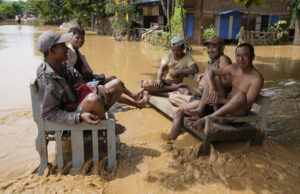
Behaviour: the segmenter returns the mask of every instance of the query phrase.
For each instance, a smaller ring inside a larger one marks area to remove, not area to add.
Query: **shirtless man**
[[[77,27],[73,27],[68,30],[73,33],[73,36],[68,47],[69,47],[68,60],[65,62],[69,65],[73,67],[82,75],[85,82],[88,82],[93,80],[94,79],[98,81],[102,85],[103,85],[117,78],[114,76],[101,74],[99,75],[93,74],[93,72],[86,60],[85,56],[81,54],[79,50],[83,45],[85,41],[85,30],[81,28]],[[131,98],[131,99],[124,97],[126,96],[121,96],[118,100],[119,103],[122,103],[130,105],[139,108],[144,108],[148,102],[148,92],[142,92],[145,90],[142,88],[138,91],[135,93],[132,92],[126,88],[124,83],[121,80],[121,84],[124,85],[124,94],[125,94]],[[143,93],[143,97],[141,100],[140,98]]]
[[[173,105],[178,107],[173,113],[173,124],[171,129],[170,138],[171,140],[175,140],[179,134],[182,127],[182,120],[184,115],[187,114],[191,116],[189,112],[184,110],[196,110],[200,103],[201,97],[206,83],[204,75],[210,69],[216,69],[221,68],[230,64],[231,64],[231,60],[228,56],[224,55],[225,44],[222,38],[218,36],[211,37],[207,42],[203,43],[207,48],[207,53],[210,59],[208,62],[208,66],[204,74],[200,74],[198,78],[199,84],[199,93],[195,94],[194,96],[182,94],[170,94],[169,100]],[[226,82],[230,82],[230,76],[223,76],[222,79],[223,82],[226,86]]]
[[[188,94],[189,92],[188,90],[182,82],[184,77],[189,74],[194,74],[199,72],[198,67],[194,59],[189,55],[184,53],[184,39],[178,36],[171,39],[171,48],[172,52],[167,53],[163,58],[157,75],[157,80],[146,80],[142,81],[141,87],[153,94],[161,95],[165,96],[169,96],[170,92],[177,91],[184,94]]]
[[[198,113],[200,116],[207,104],[218,105],[223,106],[217,110],[213,113],[209,115],[216,116],[226,116],[224,115],[240,116],[245,115],[249,113],[254,102],[257,98],[263,86],[264,82],[263,76],[261,74],[253,65],[253,61],[255,57],[254,49],[251,45],[246,43],[241,43],[236,49],[236,64],[229,65],[219,69],[215,70],[210,69],[208,75],[208,84],[205,88],[201,102],[201,108]],[[222,92],[224,87],[220,81],[215,75],[231,75],[231,82],[232,88],[231,92],[227,94]],[[198,131],[202,129],[205,123],[206,116],[195,121],[189,123],[190,127],[194,130]]]

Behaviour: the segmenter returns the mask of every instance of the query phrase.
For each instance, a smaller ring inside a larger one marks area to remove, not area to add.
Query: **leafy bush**
[[[171,34],[172,32],[171,37],[179,36],[183,37],[182,19],[181,14],[181,8],[182,10],[184,19],[185,17],[185,11],[182,7],[183,5],[183,1],[181,0],[179,1],[175,1],[174,15],[172,16],[171,21],[171,30],[172,28]],[[177,3],[180,2],[180,4]]]
[[[211,37],[216,36],[217,36],[217,34],[216,29],[211,26],[210,28],[207,28],[204,30],[203,37],[204,42],[208,41]]]
[[[287,29],[284,29],[284,26],[288,23],[284,20],[279,20],[279,21],[273,24],[268,30],[270,32],[275,32],[275,37],[277,42],[280,43],[281,39],[286,36],[288,35],[288,33]]]

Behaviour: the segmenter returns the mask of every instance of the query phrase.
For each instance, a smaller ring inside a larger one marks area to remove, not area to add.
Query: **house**
[[[159,25],[161,30],[163,30],[166,23],[166,19],[163,13],[160,0],[132,0],[131,3],[140,5],[142,7],[143,15],[143,27],[145,28],[149,28],[153,26],[154,25]]]
[[[202,0],[203,2],[201,7],[201,0],[184,0],[184,7],[186,11],[186,34],[190,42],[196,43],[200,43],[200,30],[213,26],[217,29],[218,35],[226,39],[236,39],[236,32],[239,31],[240,27],[243,26],[248,30],[266,31],[270,26],[279,20],[283,20],[290,21],[291,15],[290,11],[288,11],[288,3],[278,0],[264,0],[269,5],[266,8],[257,6],[254,5],[247,9],[239,4],[238,4],[233,0],[208,0],[210,1]],[[202,16],[203,19],[201,21],[201,8],[203,9]],[[200,25],[202,21],[202,25]]]
[[[290,21],[291,17],[291,13],[288,9],[288,3],[280,0],[265,0],[269,7],[252,6],[248,9],[232,0],[184,0],[184,9],[186,10],[185,29],[186,36],[189,42],[194,43],[200,43],[200,30],[203,31],[204,29],[212,26],[216,28],[218,35],[225,39],[237,39],[237,35],[240,30],[241,26],[244,26],[246,30],[265,31],[273,24],[279,20],[283,20]],[[161,0],[131,0],[131,3],[137,4],[141,6],[143,10],[144,23],[142,27],[149,28],[157,23],[161,29],[166,25],[167,21],[162,10],[161,4]]]

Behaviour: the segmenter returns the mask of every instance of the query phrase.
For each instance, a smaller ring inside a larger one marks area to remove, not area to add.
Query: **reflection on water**
[[[24,107],[30,107],[29,81],[35,75],[35,71],[42,59],[42,54],[36,48],[37,39],[42,32],[49,29],[58,30],[58,27],[48,26],[35,26],[23,25],[20,29],[15,25],[7,25],[13,22],[0,25],[0,65],[1,69],[0,74],[0,86],[1,90],[0,103],[0,109]],[[123,80],[129,89],[133,90],[137,90],[140,84],[140,80],[155,78],[162,56],[166,52],[152,47],[143,43],[122,41],[118,42],[114,41],[112,37],[104,36],[99,36],[94,33],[88,32],[86,36],[86,41],[81,51],[87,58],[91,66],[96,73],[102,73],[110,75],[114,75]],[[257,46],[255,49],[256,57],[254,63],[256,68],[261,71],[265,79],[265,93],[276,99],[286,92],[293,92],[287,89],[293,84],[296,89],[300,80],[300,46]],[[300,147],[300,143],[297,120],[296,125],[276,125],[273,123],[280,122],[281,112],[294,114],[286,122],[290,122],[300,116],[298,111],[291,111],[292,107],[286,108],[282,105],[280,109],[276,109],[275,116],[278,116],[277,120],[270,124],[269,128],[272,133],[281,129],[287,127],[289,131],[288,139],[296,139],[298,150]],[[205,63],[209,59],[203,47],[194,45],[192,54],[199,65],[201,73],[206,67]],[[234,54],[235,50],[235,46],[226,46],[225,53],[235,62]],[[285,100],[286,104],[292,103],[296,106],[300,106],[297,102]],[[278,97],[275,93],[278,88],[283,90]],[[271,137],[277,137],[275,134]],[[297,95],[297,89],[296,93],[292,95]],[[280,103],[280,99],[276,101]],[[292,134],[298,134],[293,136]]]

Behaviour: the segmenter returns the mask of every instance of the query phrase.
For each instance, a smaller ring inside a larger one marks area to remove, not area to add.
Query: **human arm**
[[[218,102],[219,94],[218,96],[218,91],[216,91],[216,82],[218,79],[221,83],[220,77],[219,76],[232,74],[233,70],[234,70],[233,65],[226,65],[221,68],[217,69],[212,68],[208,68],[207,72],[205,75],[206,80],[209,86],[209,90],[208,99],[211,103],[211,104],[215,104]],[[220,62],[221,63],[222,63],[221,59]]]
[[[157,74],[157,78],[154,83],[154,86],[159,87],[160,87],[164,84],[162,82],[163,76],[168,69],[168,65],[163,63],[160,65],[160,67]]]
[[[261,90],[263,86],[264,81],[262,77],[257,77],[259,78],[254,79],[252,83],[251,81],[251,84],[247,93],[247,111],[248,113],[251,109],[254,102],[257,98],[258,97]]]
[[[173,71],[170,72],[169,75],[174,78],[180,78],[190,74],[194,74],[199,72],[199,71],[198,67],[196,63],[193,64],[188,67],[189,68],[183,69],[177,69]]]

